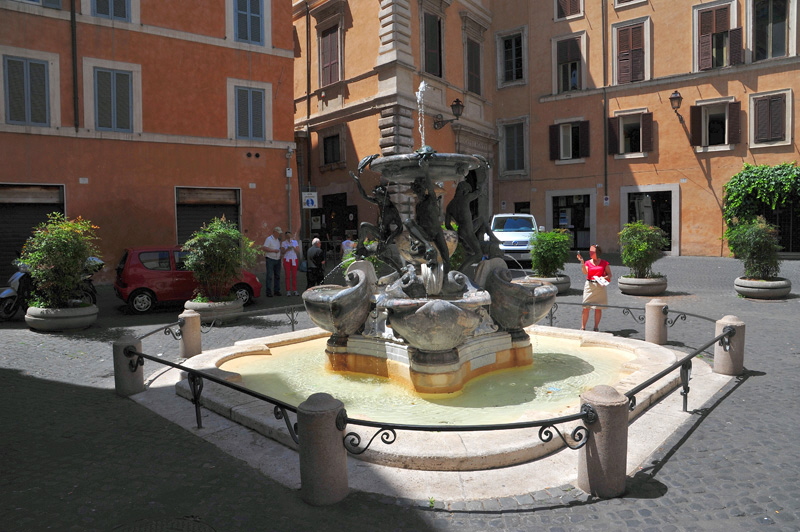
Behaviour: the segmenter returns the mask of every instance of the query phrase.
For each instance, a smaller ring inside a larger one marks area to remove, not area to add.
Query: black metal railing
[[[348,432],[344,437],[344,447],[353,455],[363,454],[379,436],[384,444],[391,445],[397,440],[397,431],[440,432],[472,432],[539,428],[539,439],[545,443],[550,442],[556,434],[568,448],[578,450],[588,442],[589,431],[586,426],[595,422],[597,418],[596,410],[589,404],[583,404],[579,413],[543,420],[490,425],[428,425],[396,424],[350,418],[343,409],[336,420],[337,428],[344,431],[348,424],[378,429],[362,448],[362,436],[355,432]],[[273,405],[275,418],[284,421],[290,436],[295,443],[299,443],[297,423],[291,424],[286,412],[297,414],[297,408],[280,400],[224,380],[214,375],[157,357],[136,351],[133,346],[127,346],[123,352],[130,359],[129,366],[131,371],[136,371],[146,359],[187,372],[198,428],[202,428],[201,410],[201,399],[204,379]],[[692,365],[692,360],[718,341],[725,351],[730,350],[730,339],[737,332],[731,325],[724,327],[722,333],[670,366],[624,394],[628,399],[631,412],[636,406],[636,395],[648,387],[680,368],[681,392],[683,399],[683,412],[687,411],[687,406]],[[679,311],[670,311],[666,305],[662,309],[667,324],[671,326],[679,319],[686,321],[686,315],[714,322],[711,318]],[[165,334],[181,339],[180,330],[174,331],[172,327],[184,325],[184,319],[139,336],[140,340],[163,330]],[[635,316],[633,311],[645,311],[643,308],[603,305],[593,305],[598,307],[623,309],[623,315],[629,315],[639,323],[644,323],[644,316]],[[582,422],[567,437],[557,426],[577,421]],[[271,310],[271,314],[301,308],[300,304]],[[265,315],[264,311],[255,311],[244,315]],[[669,313],[677,314],[670,324]],[[584,306],[579,303],[564,303],[562,304]]]
[[[192,393],[192,402],[195,406],[196,419],[198,428],[202,428],[201,410],[201,396],[203,389],[204,379],[237,391],[275,406],[274,411],[275,419],[284,420],[288,431],[295,443],[299,443],[296,423],[292,424],[286,415],[287,411],[296,414],[297,408],[287,403],[241,386],[235,383],[231,383],[211,374],[160,358],[136,351],[132,346],[127,346],[123,351],[126,357],[130,358],[129,367],[132,372],[137,370],[138,366],[143,366],[146,359],[163,364],[188,373],[189,386]]]
[[[683,411],[686,412],[688,407],[689,381],[691,377],[692,360],[703,352],[708,348],[718,342],[726,352],[730,350],[730,338],[735,335],[736,331],[734,327],[729,325],[724,327],[723,332],[710,341],[675,363],[624,394],[628,398],[630,410],[634,410],[636,406],[636,394],[680,368],[680,377],[682,389],[680,393],[683,397]]]

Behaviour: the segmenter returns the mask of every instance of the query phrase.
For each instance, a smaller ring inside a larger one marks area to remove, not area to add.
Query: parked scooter
[[[19,270],[10,277],[8,283],[9,287],[3,290],[0,294],[0,320],[8,320],[14,317],[14,316],[20,308],[28,309],[28,300],[31,294],[33,284],[28,265],[16,259],[12,262]]]
[[[12,262],[19,270],[9,278],[8,287],[0,293],[0,321],[12,319],[20,309],[27,310],[29,301],[33,288],[33,282],[28,265],[17,259]],[[79,286],[75,288],[74,299],[85,303],[96,304],[97,298],[97,292],[92,280],[92,276],[104,267],[104,262],[96,257],[89,257],[86,261]]]

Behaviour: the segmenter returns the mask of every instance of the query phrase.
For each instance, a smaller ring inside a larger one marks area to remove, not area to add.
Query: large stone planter
[[[777,278],[770,280],[759,280],[745,279],[740,277],[735,279],[734,286],[736,291],[741,295],[748,298],[761,299],[779,299],[785,297],[791,292],[791,281],[784,278]]]
[[[231,322],[239,318],[243,311],[243,302],[240,298],[232,301],[218,302],[201,302],[187,301],[183,307],[187,310],[193,310],[200,313],[202,323],[207,323],[216,322],[217,324]]]
[[[618,287],[623,294],[638,296],[650,296],[659,295],[666,291],[667,285],[667,277],[646,278],[618,277]]]
[[[85,329],[92,325],[97,320],[98,308],[95,304],[86,306],[71,308],[47,308],[29,307],[25,316],[25,322],[32,329],[42,331],[65,331]]]
[[[569,276],[565,275],[558,275],[555,277],[540,277],[532,276],[526,278],[528,279],[536,281],[549,283],[555,286],[558,290],[557,294],[559,295],[567,292],[570,288],[571,284],[571,280]]]

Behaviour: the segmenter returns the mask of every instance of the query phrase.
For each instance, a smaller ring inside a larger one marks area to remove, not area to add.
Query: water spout
[[[419,86],[416,94],[418,109],[418,127],[421,139],[421,146],[426,146],[425,138],[424,117],[424,92],[428,86],[426,82],[422,81]]]

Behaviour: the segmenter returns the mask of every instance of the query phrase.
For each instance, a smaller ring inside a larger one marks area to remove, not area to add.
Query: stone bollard
[[[141,341],[129,336],[125,336],[113,343],[113,361],[114,367],[115,389],[117,394],[123,397],[127,397],[145,391],[143,372],[143,366],[136,366],[135,371],[131,371],[130,366],[131,361],[135,361],[137,357],[129,357],[124,354],[125,347],[132,347],[136,352],[141,352],[142,346]]]
[[[628,399],[611,386],[599,385],[581,395],[582,403],[591,405],[596,411],[597,419],[594,423],[586,425],[589,432],[588,441],[580,450],[577,486],[587,493],[600,498],[614,498],[624,494],[626,482],[627,444],[628,436]]]
[[[716,322],[715,333],[715,337],[723,333],[726,326],[730,326],[734,328],[735,334],[729,338],[730,344],[730,349],[726,352],[722,346],[717,342],[714,349],[714,362],[713,369],[714,373],[733,376],[740,375],[743,371],[744,350],[745,344],[745,324],[738,317],[731,315],[727,315]]]
[[[185,321],[180,328],[181,332],[180,345],[180,357],[187,359],[199,354],[202,352],[201,327],[201,316],[196,310],[188,309],[178,316]]]
[[[658,345],[665,345],[667,342],[667,326],[666,321],[667,315],[663,314],[663,310],[667,305],[665,301],[661,299],[654,299],[646,304],[645,313],[645,341]]]
[[[337,418],[343,410],[343,403],[326,393],[315,393],[298,406],[297,416],[301,483],[301,497],[306,503],[316,506],[334,504],[345,498],[349,491],[347,467],[347,452],[344,446],[344,430],[337,427]]]

